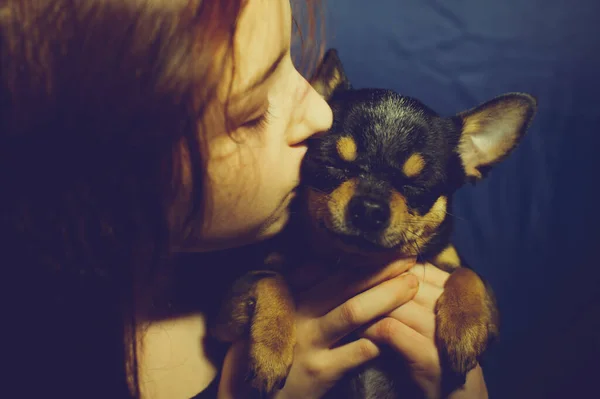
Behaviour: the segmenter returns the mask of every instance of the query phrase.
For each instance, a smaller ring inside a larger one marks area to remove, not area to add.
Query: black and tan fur
[[[355,268],[378,268],[395,258],[415,256],[451,273],[444,290],[436,305],[436,341],[448,382],[461,385],[467,372],[473,368],[498,332],[498,316],[492,292],[482,279],[465,264],[450,242],[452,219],[449,213],[453,193],[467,182],[480,180],[490,168],[502,160],[515,148],[527,129],[536,111],[536,100],[527,94],[515,93],[506,94],[452,117],[442,117],[417,100],[383,89],[353,89],[347,79],[335,50],[329,50],[312,81],[313,86],[331,105],[335,117],[329,133],[310,139],[308,152],[302,167],[302,190],[297,202],[295,216],[282,237],[296,252],[291,256],[284,249],[280,258],[271,258],[262,271],[252,272],[236,282],[216,324],[216,336],[224,340],[232,341],[246,335],[250,338],[250,381],[260,392],[269,393],[284,384],[292,359],[295,337],[293,318],[293,295],[282,276],[306,258],[317,257],[348,268],[349,273]],[[331,397],[358,398],[389,398],[412,397],[401,371],[400,360],[388,353],[342,380],[331,393]]]

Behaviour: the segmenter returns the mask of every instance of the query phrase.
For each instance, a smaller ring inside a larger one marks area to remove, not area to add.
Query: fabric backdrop
[[[443,115],[449,115],[474,106],[504,92],[523,91],[535,95],[539,102],[539,111],[528,135],[514,154],[490,173],[487,180],[476,186],[464,188],[458,193],[453,211],[457,216],[455,243],[468,262],[490,281],[497,294],[502,318],[501,339],[490,352],[484,365],[491,398],[598,397],[587,391],[596,385],[596,366],[600,348],[600,290],[600,261],[595,253],[600,246],[598,200],[595,193],[600,169],[600,79],[600,28],[596,28],[600,7],[599,0],[509,0],[497,1],[475,0],[326,0],[326,45],[337,49],[351,81],[357,87],[383,87],[418,98]]]

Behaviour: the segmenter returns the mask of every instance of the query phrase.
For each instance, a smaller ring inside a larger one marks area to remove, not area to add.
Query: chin
[[[257,236],[260,241],[271,238],[280,233],[284,229],[288,222],[290,218],[290,211],[287,207],[284,211],[278,214],[276,219],[272,219],[269,223],[262,228]]]
[[[202,237],[198,235],[179,245],[174,245],[171,249],[175,252],[207,252],[219,250],[230,249],[260,242],[271,238],[282,232],[290,219],[291,213],[289,206],[289,201],[283,201],[281,206],[261,223],[249,228],[244,232],[233,233],[216,237]]]
[[[289,212],[287,212],[276,219],[272,219],[268,224],[252,231],[238,236],[218,238],[203,238],[186,243],[186,245],[175,246],[171,249],[176,253],[205,252],[219,251],[237,248],[257,243],[270,239],[280,233],[286,225],[289,219]]]

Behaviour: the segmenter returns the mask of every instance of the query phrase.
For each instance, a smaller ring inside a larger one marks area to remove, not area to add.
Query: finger
[[[439,367],[439,357],[437,349],[431,339],[426,337],[403,323],[390,317],[387,317],[378,321],[366,329],[361,333],[361,337],[367,338],[378,344],[383,343],[388,345],[399,353],[410,364],[416,364],[424,370],[436,371]]]
[[[232,399],[244,397],[249,397],[251,393],[250,385],[245,383],[248,347],[246,341],[238,341],[231,346],[227,352],[221,372],[221,377],[219,382],[218,399]]]
[[[413,258],[393,262],[377,272],[366,270],[361,273],[355,273],[343,271],[306,290],[298,295],[298,303],[302,304],[300,307],[301,311],[307,312],[314,316],[322,316],[334,308],[358,293],[362,292],[382,282],[397,276],[405,272],[414,265],[416,260]]]
[[[417,291],[418,285],[418,279],[413,275],[408,273],[384,282],[379,285],[348,300],[319,319],[317,325],[320,332],[320,339],[316,339],[318,344],[329,346],[333,345],[346,335],[367,323],[390,312],[394,309],[411,300]]]
[[[435,314],[429,309],[417,303],[413,300],[408,302],[392,311],[389,316],[404,324],[421,334],[429,338],[433,338],[435,334]]]
[[[421,282],[426,282],[430,284],[434,285],[440,288],[443,288],[450,274],[444,271],[429,263],[424,264],[420,263],[412,267],[409,272],[414,274],[418,277]]]
[[[432,312],[434,311],[436,302],[443,292],[443,288],[428,283],[424,283],[420,280],[419,288],[416,294],[412,300]]]
[[[331,377],[332,380],[337,380],[344,374],[353,369],[360,366],[369,361],[377,357],[380,353],[379,347],[371,340],[364,338],[359,338],[359,339],[333,349],[328,354],[329,363],[327,364],[327,368],[335,373]]]

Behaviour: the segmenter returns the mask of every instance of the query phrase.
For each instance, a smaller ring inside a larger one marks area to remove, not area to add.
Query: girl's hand
[[[442,293],[444,286],[449,274],[429,264],[413,266],[407,273],[418,277],[420,283],[418,291],[413,300],[408,302],[389,313],[388,317],[381,319],[367,328],[361,336],[378,343],[386,343],[399,352],[406,360],[414,380],[423,391],[428,399],[436,399],[441,397],[441,367],[438,353],[434,338],[435,332],[435,318],[434,309],[436,301]],[[450,399],[479,399],[488,397],[487,391],[480,366],[467,373],[467,378],[465,386],[450,395]]]
[[[405,272],[414,265],[414,260],[401,260],[393,263],[369,278],[343,273],[329,278],[313,286],[301,294],[297,306],[296,318],[297,324],[297,339],[293,364],[283,389],[275,394],[274,399],[299,398],[303,399],[320,398],[348,371],[376,357],[379,353],[379,348],[367,337],[348,343],[340,344],[341,340],[350,333],[397,309],[411,300],[417,292],[418,280],[416,275]],[[246,351],[245,343],[241,342],[232,346],[225,360],[220,385],[219,399],[249,397],[242,379],[245,368],[244,355]]]

